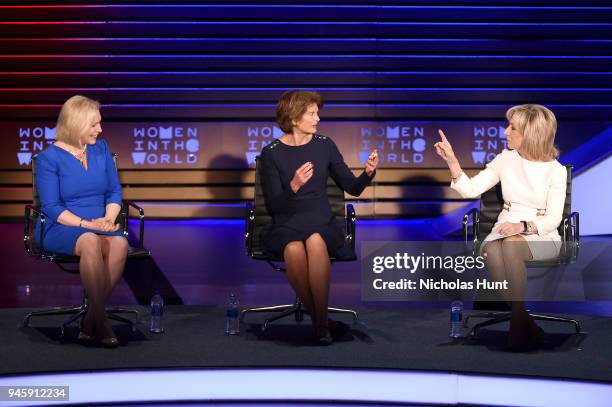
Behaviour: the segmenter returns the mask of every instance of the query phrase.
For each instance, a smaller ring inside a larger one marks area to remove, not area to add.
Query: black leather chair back
[[[264,195],[261,180],[261,159],[259,155],[256,159],[255,184],[254,210],[255,220],[254,227],[252,233],[252,255],[259,256],[263,255],[263,250],[261,244],[261,234],[265,227],[272,224],[272,217],[269,213],[265,204]],[[327,193],[331,208],[338,226],[343,232],[346,228],[345,223],[345,203],[344,192],[335,182],[330,176],[327,181]]]
[[[39,210],[41,205],[40,200],[39,192],[38,191],[36,181],[36,161],[37,157],[35,155],[31,160],[32,182],[32,195],[33,205],[35,209]]]
[[[503,207],[504,201],[503,199],[501,183],[499,183],[481,195],[480,212],[480,222],[478,238],[481,242],[490,233]],[[566,196],[562,219],[566,219],[570,217],[571,211],[572,171],[572,165],[566,165],[567,175]],[[562,221],[558,229],[560,236],[564,236],[563,230],[564,226]],[[569,233],[566,233],[566,241],[570,237]]]

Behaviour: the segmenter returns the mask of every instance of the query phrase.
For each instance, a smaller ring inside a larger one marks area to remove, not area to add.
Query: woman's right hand
[[[314,169],[312,162],[306,162],[296,170],[292,179],[290,182],[290,186],[294,193],[298,193],[296,192],[312,177]]]
[[[453,149],[451,145],[447,139],[443,131],[439,129],[438,132],[442,140],[434,144],[435,150],[436,148],[436,153],[446,161],[449,162],[449,160],[452,161],[455,159],[455,155]]]
[[[439,129],[438,131],[441,138],[441,141],[434,144],[437,154],[445,160],[449,168],[451,175],[452,180],[455,181],[459,178],[462,173],[462,170],[459,162],[456,157],[452,147],[445,135],[443,131]]]

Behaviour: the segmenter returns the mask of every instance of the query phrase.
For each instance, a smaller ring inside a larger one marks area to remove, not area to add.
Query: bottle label
[[[452,309],[451,312],[450,318],[451,322],[458,322],[462,321],[462,314],[461,310],[457,309]]]
[[[162,316],[163,314],[163,306],[156,304],[151,306],[151,315],[154,316]]]
[[[238,316],[238,309],[236,308],[228,308],[226,312],[227,319],[228,318],[237,318]]]

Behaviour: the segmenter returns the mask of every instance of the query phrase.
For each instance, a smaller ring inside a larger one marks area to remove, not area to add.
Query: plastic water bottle
[[[234,293],[231,293],[228,301],[226,313],[226,334],[231,335],[236,335],[240,333],[239,318],[239,310],[238,305],[239,303]]]
[[[164,303],[163,299],[158,290],[156,290],[151,300],[151,320],[150,331],[154,333],[164,333],[163,321],[164,307]]]
[[[459,338],[463,335],[461,333],[462,319],[463,303],[460,301],[454,301],[451,303],[450,316],[450,332],[449,336],[453,338]]]

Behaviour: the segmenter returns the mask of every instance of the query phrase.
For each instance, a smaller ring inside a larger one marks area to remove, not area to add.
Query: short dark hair
[[[315,104],[321,109],[323,105],[323,100],[319,93],[315,91],[306,91],[298,89],[283,92],[278,102],[276,110],[276,119],[279,126],[285,133],[292,133],[293,129],[293,125],[292,121],[300,118],[307,110],[310,105]]]

